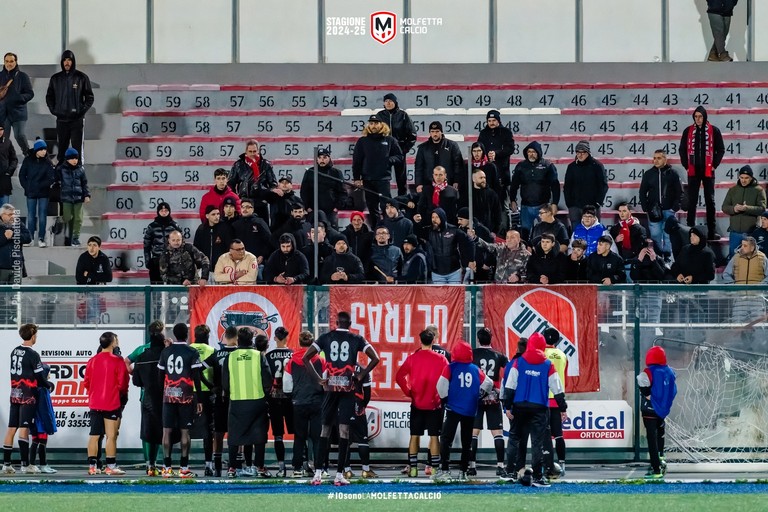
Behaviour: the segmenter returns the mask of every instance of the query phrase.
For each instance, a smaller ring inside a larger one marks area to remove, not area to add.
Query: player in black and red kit
[[[355,396],[355,379],[362,381],[379,362],[379,358],[374,348],[362,337],[348,331],[351,324],[351,315],[347,312],[339,312],[337,316],[337,328],[319,337],[303,356],[303,363],[320,383],[324,385],[328,391],[323,404],[319,460],[315,461],[316,467],[312,485],[320,485],[322,481],[321,461],[325,460],[328,453],[331,428],[337,421],[339,425],[339,452],[337,472],[334,482],[335,486],[348,485],[349,481],[343,476],[349,441],[349,425],[354,414]],[[319,376],[311,363],[312,357],[322,351],[326,360],[327,376]],[[359,352],[364,352],[369,358],[368,364],[359,374],[354,373]]]
[[[190,431],[196,415],[202,413],[202,402],[195,394],[195,389],[200,389],[200,369],[204,366],[200,361],[198,352],[187,344],[189,329],[187,325],[182,323],[174,325],[173,332],[176,340],[162,351],[158,365],[164,386],[163,403],[163,438],[164,460],[163,478],[173,477],[171,453],[173,429],[181,430],[181,460],[179,478],[192,478],[196,476],[188,467],[191,441]]]
[[[285,365],[294,352],[287,347],[289,332],[286,328],[281,326],[275,330],[275,339],[277,346],[267,351],[265,355],[273,377],[273,383],[268,401],[269,414],[272,432],[274,439],[274,448],[279,467],[277,477],[286,478],[285,457],[285,448],[283,439],[286,429],[289,434],[294,434],[293,417],[293,405],[291,399],[284,393],[282,384]]]
[[[3,463],[1,472],[5,474],[14,474],[15,470],[11,464],[14,437],[18,429],[19,437],[18,442],[21,461],[21,471],[27,473],[37,473],[41,471],[35,466],[29,465],[29,429],[33,426],[37,405],[37,388],[43,386],[53,389],[53,384],[45,379],[43,366],[39,354],[32,348],[37,339],[38,326],[34,324],[23,324],[19,330],[19,334],[22,339],[22,344],[12,350],[10,358],[11,393],[8,426],[3,447]]]
[[[213,366],[214,370],[214,451],[213,455],[214,463],[214,476],[222,477],[222,457],[224,437],[228,430],[228,422],[229,400],[228,396],[223,390],[222,378],[224,365],[226,365],[228,356],[237,348],[237,328],[229,325],[222,336],[222,346],[205,362],[209,366]],[[229,461],[230,467],[235,467],[234,461]]]
[[[497,461],[496,476],[506,476],[504,465],[505,448],[503,433],[503,416],[499,393],[503,370],[509,361],[507,357],[491,348],[492,333],[489,329],[484,327],[477,332],[477,341],[480,346],[473,350],[473,361],[493,382],[493,389],[481,401],[476,415],[472,437],[472,445],[470,459],[470,466],[467,472],[468,476],[477,476],[476,461],[479,434],[483,428],[483,418],[486,417],[487,427],[493,435]]]
[[[352,443],[357,443],[359,455],[362,467],[361,478],[366,479],[376,478],[379,476],[375,472],[370,469],[370,448],[368,442],[368,423],[366,411],[367,404],[370,402],[372,380],[370,374],[367,374],[363,380],[355,379],[355,403],[354,414],[351,421],[349,449],[346,458],[347,462],[344,473],[344,477],[349,480],[354,477],[351,467],[351,447]],[[362,372],[362,367],[356,365],[355,374]]]
[[[449,350],[439,344],[440,337],[440,333],[436,325],[429,325],[424,329],[433,333],[433,339],[432,350],[444,356],[449,364],[451,361],[451,355]]]

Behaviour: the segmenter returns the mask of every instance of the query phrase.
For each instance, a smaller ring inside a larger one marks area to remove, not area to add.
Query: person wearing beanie
[[[271,162],[261,155],[258,140],[252,139],[246,142],[245,151],[232,166],[226,185],[242,199],[247,197],[254,200],[254,214],[269,222],[268,204],[281,195],[278,183]]]
[[[687,223],[691,228],[696,222],[696,206],[698,202],[699,189],[703,185],[708,234],[707,238],[712,241],[720,238],[715,230],[716,222],[716,211],[714,198],[715,178],[715,170],[720,164],[725,153],[725,147],[720,129],[708,122],[706,109],[699,104],[692,114],[694,123],[684,129],[678,149],[681,165],[687,171],[688,181],[687,191],[689,208],[687,214]]]
[[[512,131],[507,127],[501,124],[500,111],[493,109],[488,112],[486,118],[486,125],[479,133],[477,141],[482,145],[489,161],[495,164],[497,171],[497,175],[494,179],[498,179],[501,186],[501,191],[497,190],[495,184],[490,175],[488,175],[490,185],[497,193],[502,204],[506,203],[507,195],[506,190],[509,186],[511,181],[510,168],[510,158],[514,149],[514,139]]]
[[[544,451],[544,464],[547,477],[553,479],[565,476],[565,461],[566,447],[563,435],[562,422],[559,406],[550,390],[549,397],[549,435],[545,436]],[[546,357],[555,369],[561,381],[564,391],[567,386],[566,381],[566,372],[568,360],[564,352],[557,347],[561,339],[561,334],[554,327],[548,327],[543,332],[546,344],[544,351]],[[557,454],[557,464],[553,457]]]
[[[387,228],[390,234],[391,243],[396,247],[401,247],[405,237],[413,233],[413,222],[405,217],[401,211],[399,201],[392,199],[388,199],[385,204],[384,216],[379,225]]]
[[[361,259],[351,253],[345,237],[342,235],[336,238],[334,245],[335,252],[326,258],[323,263],[319,276],[321,284],[361,284],[365,277],[365,273]]]
[[[668,163],[666,152],[660,149],[655,151],[653,157],[653,167],[645,171],[640,184],[639,201],[644,211],[648,216],[649,234],[655,245],[655,251],[663,257],[667,262],[671,263],[672,248],[669,236],[664,230],[664,225],[667,218],[673,217],[680,208],[682,195],[682,186],[680,178],[676,170],[671,167]],[[695,210],[696,200],[690,206]]]
[[[477,476],[476,462],[478,443],[478,438],[485,422],[487,428],[493,436],[494,444],[497,460],[496,476],[503,477],[507,476],[504,466],[505,448],[503,433],[503,416],[500,397],[502,370],[508,364],[508,357],[491,348],[492,336],[491,330],[485,327],[477,331],[477,347],[473,349],[473,363],[484,370],[487,376],[494,383],[490,392],[480,400],[477,413],[474,420],[468,476]]]
[[[517,195],[520,190],[520,216],[524,239],[528,240],[535,221],[541,207],[548,203],[558,204],[560,200],[560,186],[556,166],[545,158],[540,142],[533,141],[524,148],[522,154],[524,159],[517,163],[512,175],[509,198],[511,208],[513,212],[518,210]]]
[[[403,259],[402,268],[398,280],[398,284],[424,284],[428,283],[428,274],[427,253],[421,248],[416,234],[411,234],[406,236],[402,243]]]
[[[715,277],[715,257],[714,253],[707,243],[706,238],[706,231],[698,226],[694,226],[689,230],[690,243],[683,247],[672,265],[671,272],[677,282],[681,284],[709,284]],[[768,223],[768,217],[765,217],[767,225]]]
[[[370,258],[372,246],[374,242],[374,234],[365,222],[364,215],[361,211],[354,211],[351,216],[350,223],[341,233],[345,238],[348,244],[350,252],[355,255],[362,261],[368,262]],[[335,244],[335,239],[330,241]]]
[[[363,187],[367,207],[369,212],[370,224],[375,226],[381,218],[383,201],[391,197],[390,185],[393,166],[404,165],[405,156],[396,140],[391,134],[389,126],[381,121],[376,115],[370,117],[363,131],[362,135],[356,142],[353,153],[352,166],[353,181],[356,187]]]
[[[172,217],[169,203],[162,201],[157,206],[157,214],[155,218],[147,227],[144,232],[143,246],[144,250],[144,260],[149,273],[150,284],[162,284],[162,279],[159,270],[159,259],[166,247],[169,234],[174,231],[184,232]]]
[[[429,126],[429,138],[417,147],[414,169],[414,179],[417,192],[422,193],[422,189],[432,183],[433,170],[439,166],[445,169],[448,184],[452,186],[458,190],[458,181],[464,168],[463,158],[458,144],[444,137],[442,124],[438,121],[432,121]]]
[[[224,218],[224,213],[223,208],[225,199],[231,198],[234,202],[236,212],[239,216],[241,210],[240,197],[227,185],[228,173],[225,168],[217,168],[214,172],[214,182],[209,191],[203,195],[200,202],[199,213],[201,222],[205,222],[206,210],[208,206],[214,206],[219,210]]]
[[[18,56],[14,53],[9,52],[4,55],[4,64],[0,72],[0,85],[5,91],[4,97],[0,101],[0,126],[4,127],[7,137],[10,137],[12,128],[16,140],[24,156],[29,156],[29,145],[24,131],[28,115],[27,103],[35,96],[30,77],[18,68]]]
[[[79,152],[73,148],[68,148],[64,154],[65,160],[56,167],[54,174],[55,184],[60,190],[64,222],[67,227],[67,231],[71,247],[80,247],[79,237],[83,219],[83,204],[91,201],[87,178],[84,167],[79,161]]]
[[[727,192],[721,207],[722,211],[729,216],[729,253],[727,257],[731,258],[740,245],[742,239],[746,236],[752,235],[757,226],[758,217],[766,210],[766,192],[754,176],[752,168],[747,164],[740,169],[736,183]]]
[[[65,50],[61,57],[61,71],[51,76],[46,95],[46,104],[51,114],[56,117],[56,124],[58,155],[58,164],[62,164],[65,159],[65,152],[70,146],[78,151],[78,164],[82,164],[82,157],[84,129],[84,117],[94,102],[94,95],[88,75],[77,69],[75,54],[70,50]]]
[[[417,138],[416,131],[412,121],[407,113],[399,107],[398,100],[394,93],[388,93],[384,95],[383,102],[385,108],[377,113],[377,116],[381,121],[389,126],[391,134],[397,141],[403,154],[407,155],[415,145]],[[402,195],[407,193],[407,171],[405,157],[403,160],[394,165],[395,176],[398,189],[398,195]]]
[[[333,163],[330,150],[321,146],[318,150],[317,162],[318,172],[318,209],[325,213],[327,220],[333,228],[338,228],[338,211],[345,208],[348,196],[344,186],[345,180],[342,171],[335,167]],[[310,215],[314,210],[314,179],[315,167],[311,166],[305,170],[300,187],[300,197]],[[313,214],[308,219],[313,225]]]
[[[52,186],[54,182],[55,169],[47,152],[47,144],[42,139],[36,139],[32,149],[23,160],[19,176],[20,183],[26,196],[28,217],[27,222],[27,227],[34,241],[36,229],[39,247],[43,248],[47,246],[45,239],[46,234],[48,205]]]
[[[675,372],[668,366],[666,353],[661,346],[653,346],[647,351],[645,360],[646,366],[636,379],[639,388],[641,399],[640,409],[645,429],[651,466],[646,474],[646,478],[653,479],[662,479],[666,470],[666,463],[664,459],[665,425],[665,419],[670,412],[677,393],[676,378]]]
[[[549,482],[543,472],[544,461],[542,448],[548,433],[549,395],[551,393],[563,421],[568,418],[564,387],[555,367],[545,354],[546,342],[541,333],[536,332],[530,336],[522,356],[513,360],[511,367],[505,377],[506,381],[503,389],[502,398],[507,416],[512,423],[510,431],[508,454],[511,459],[508,468],[516,469],[521,461],[517,461],[519,450],[525,446],[521,444],[526,432],[530,433],[532,450],[532,485],[536,487],[550,487]]]
[[[591,155],[589,141],[583,140],[577,143],[575,150],[575,160],[567,165],[564,181],[563,192],[566,205],[568,209],[571,227],[574,231],[581,221],[583,210],[586,205],[593,205],[595,209],[595,216],[600,222],[600,208],[603,204],[608,190],[608,184],[606,172],[602,163]]]

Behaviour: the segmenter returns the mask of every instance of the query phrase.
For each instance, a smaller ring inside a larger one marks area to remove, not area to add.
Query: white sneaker
[[[34,244],[31,242],[23,244],[23,247],[30,247]]]
[[[2,465],[2,468],[0,468],[0,472],[4,474],[15,474],[16,472],[12,465]]]
[[[39,240],[38,245],[38,247],[43,248],[47,247],[47,245],[45,241],[41,240]]]
[[[22,468],[22,472],[26,474],[40,474],[41,470],[35,465],[29,465]]]
[[[254,470],[252,466],[247,466],[243,468],[239,472],[238,476],[251,477],[255,476],[256,472]]]
[[[46,474],[56,474],[58,471],[48,465],[44,465],[39,467],[41,473]]]

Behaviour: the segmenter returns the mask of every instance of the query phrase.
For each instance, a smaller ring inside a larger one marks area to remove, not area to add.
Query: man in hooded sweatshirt
[[[394,199],[388,199],[385,203],[385,214],[378,226],[385,226],[389,231],[391,238],[391,243],[397,247],[400,247],[407,236],[413,233],[413,224],[411,220],[406,218],[400,210],[400,203]]]
[[[398,191],[398,196],[407,193],[407,177],[405,156],[411,151],[417,139],[416,131],[412,121],[407,113],[403,110],[399,108],[397,97],[392,93],[387,93],[382,100],[385,108],[377,113],[377,117],[390,128],[391,135],[396,139],[404,156],[403,160],[394,164],[394,168]]]
[[[498,171],[498,178],[504,190],[510,185],[510,157],[514,150],[514,140],[512,131],[501,124],[500,111],[493,109],[487,112],[486,126],[480,132],[477,141],[487,153],[488,160],[494,163]],[[499,195],[500,202],[504,204],[506,197],[506,193],[502,191]],[[489,180],[490,186],[495,189],[495,183]]]
[[[433,284],[461,284],[462,270],[467,267],[476,272],[475,255],[475,245],[464,231],[454,226],[449,224],[445,211],[440,208],[435,208],[431,215],[431,225],[428,230],[426,236],[428,247],[429,260]]]
[[[398,281],[399,284],[426,284],[428,281],[428,273],[427,256],[424,250],[420,247],[417,236],[412,234],[406,237],[402,244],[403,252],[403,262]]]
[[[523,151],[524,159],[517,164],[512,174],[509,199],[512,210],[516,211],[518,207],[517,200],[518,189],[520,193],[520,204],[521,224],[525,240],[530,233],[541,206],[550,203],[557,205],[560,199],[560,186],[555,165],[548,160],[543,158],[543,152],[541,146],[536,140],[526,146]]]
[[[306,257],[302,253],[297,250],[296,243],[293,235],[289,233],[285,233],[279,237],[278,241],[279,245],[278,249],[271,254],[265,265],[263,273],[264,279],[267,284],[283,284],[288,285],[305,283],[309,275],[309,266]]]
[[[722,211],[730,216],[729,239],[729,258],[731,258],[745,236],[751,235],[757,227],[758,219],[766,208],[766,194],[764,189],[754,177],[753,170],[748,164],[740,169],[736,184],[728,190],[722,204]]]
[[[51,114],[56,117],[57,144],[58,150],[58,162],[63,162],[65,152],[70,146],[78,151],[78,165],[82,162],[84,123],[84,116],[94,103],[94,96],[89,77],[81,71],[76,69],[76,61],[74,53],[70,50],[65,50],[61,57],[61,71],[54,74],[50,79],[46,96],[46,103]]]
[[[450,468],[450,451],[458,428],[460,425],[461,453],[460,471],[457,480],[466,482],[471,454],[473,428],[480,398],[493,390],[493,381],[473,361],[472,347],[466,341],[457,341],[451,352],[451,363],[444,368],[436,386],[439,397],[445,404],[446,416],[443,424],[440,442],[441,450],[441,469],[434,473],[432,478],[437,481],[451,479]]]
[[[688,182],[688,204],[687,223],[689,227],[695,226],[696,210],[699,188],[703,185],[706,210],[706,220],[708,232],[708,239],[720,239],[715,230],[715,204],[714,200],[715,170],[720,164],[725,152],[724,143],[720,129],[708,122],[706,109],[702,106],[697,106],[692,115],[694,123],[684,129],[678,150],[682,167],[687,170]]]
[[[665,426],[665,420],[671,409],[677,390],[675,373],[667,364],[666,353],[662,347],[654,346],[649,349],[646,355],[646,368],[636,377],[641,396],[641,412],[646,432],[648,448],[651,466],[645,478],[656,479],[662,479],[667,467],[664,458]]]
[[[392,136],[388,125],[382,122],[379,117],[371,115],[362,135],[355,144],[353,155],[352,170],[355,187],[363,187],[371,225],[376,225],[381,218],[383,201],[391,197],[390,183],[392,166],[402,164],[404,156],[396,139]]]
[[[543,449],[545,437],[549,431],[549,395],[550,391],[559,408],[562,422],[567,419],[567,406],[564,394],[564,388],[556,368],[544,353],[546,342],[544,336],[537,332],[529,338],[525,353],[520,357],[514,360],[507,375],[502,397],[507,416],[511,423],[509,457],[517,457],[521,433],[529,432],[531,437],[532,463],[532,485],[536,487],[549,487],[549,483],[543,474]],[[507,467],[516,468],[517,461],[510,461]]]
[[[325,213],[327,220],[333,228],[338,228],[338,211],[345,206],[347,195],[344,185],[345,182],[343,172],[333,165],[330,149],[319,146],[317,154],[318,178],[318,208]],[[306,169],[300,187],[300,196],[308,212],[313,212],[315,208],[314,203],[314,178],[315,166]]]
[[[241,207],[240,197],[227,185],[228,175],[227,169],[219,168],[214,171],[214,184],[209,191],[202,196],[200,203],[199,214],[201,222],[205,222],[206,210],[209,205],[214,205],[218,210],[223,210],[224,200],[231,197],[235,202],[235,211],[240,215]]]
[[[359,284],[365,279],[365,272],[361,260],[349,251],[349,247],[344,235],[339,235],[334,244],[335,252],[327,257],[324,261],[320,274],[320,281],[324,284]]]

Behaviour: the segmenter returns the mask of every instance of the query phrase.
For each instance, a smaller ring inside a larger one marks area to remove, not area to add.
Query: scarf
[[[246,156],[245,160],[246,164],[252,169],[254,177],[254,181],[258,180],[260,173],[260,167],[261,155],[252,160]]]
[[[440,184],[433,182],[433,188],[432,203],[435,207],[439,206],[439,197],[440,193],[448,187],[448,183],[447,181]]]
[[[630,228],[635,222],[635,218],[631,216],[629,220],[620,222],[621,229],[619,234],[623,235],[623,239],[621,243],[623,249],[627,250],[631,250]]]
[[[714,144],[713,127],[708,121],[702,128],[704,137],[704,177],[710,178],[713,177]],[[692,177],[696,175],[695,165],[696,145],[696,135],[698,127],[694,124],[689,129],[685,145],[687,150],[688,158],[688,176]]]
[[[488,159],[486,155],[483,155],[483,158],[479,161],[472,160],[472,164],[473,168],[481,168],[488,164]]]

